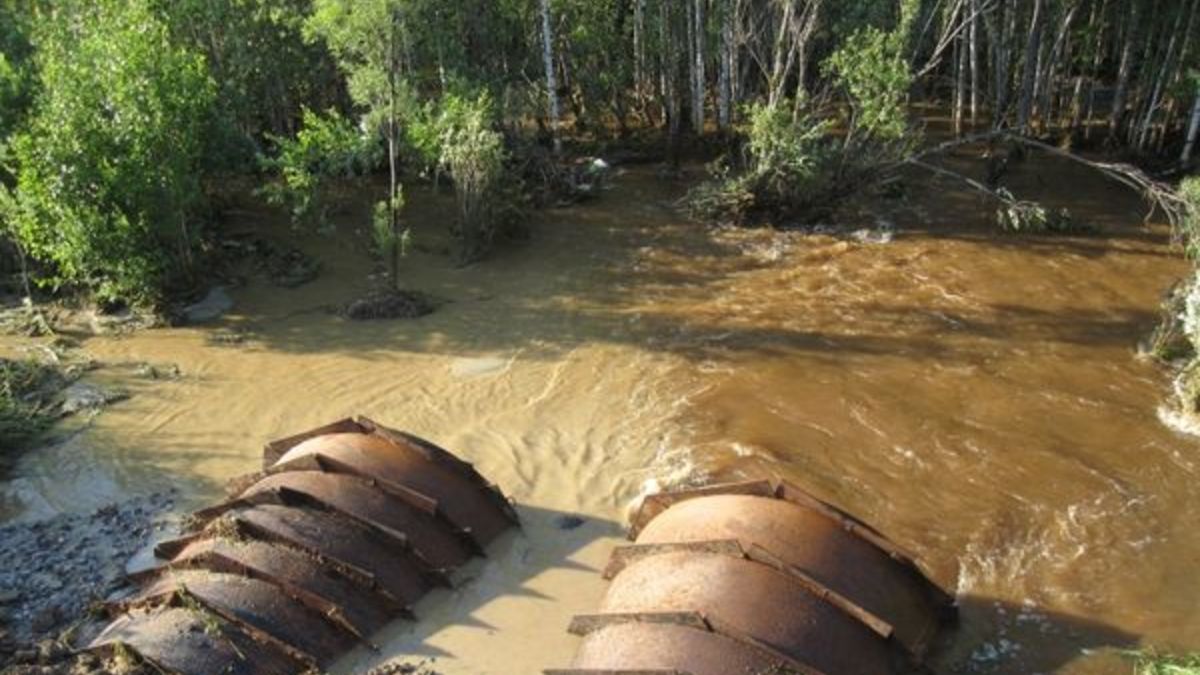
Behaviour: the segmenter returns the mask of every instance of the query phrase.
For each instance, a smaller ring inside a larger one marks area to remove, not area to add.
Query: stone
[[[104,388],[83,382],[76,382],[69,386],[63,393],[63,401],[61,405],[61,412],[68,415],[83,411],[94,411],[113,403],[127,398],[128,394],[122,391]]]
[[[61,612],[60,608],[54,605],[50,605],[34,616],[30,623],[30,627],[34,633],[46,633],[55,627],[61,621]]]
[[[188,323],[202,323],[216,320],[233,308],[234,302],[232,298],[223,287],[214,286],[202,300],[184,308],[183,315]]]
[[[583,525],[587,521],[579,516],[567,514],[556,517],[555,524],[560,530],[573,530]]]

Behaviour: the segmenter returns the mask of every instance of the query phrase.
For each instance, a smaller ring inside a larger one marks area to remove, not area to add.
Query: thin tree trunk
[[[1186,166],[1190,163],[1191,157],[1196,144],[1198,135],[1200,135],[1200,86],[1198,86],[1191,112],[1189,125],[1180,159],[1181,164]]]
[[[397,81],[399,64],[397,39],[398,25],[398,18],[394,13],[391,17],[391,28],[389,32],[389,57],[388,82],[389,108],[387,126],[387,137],[389,168],[389,188],[387,209],[392,242],[390,254],[390,275],[393,289],[399,289],[399,247],[400,231],[397,205],[398,185],[397,158],[398,123],[397,116]]]
[[[978,121],[980,72],[978,42],[978,0],[971,0],[969,9],[971,17],[968,31],[969,51],[970,87],[970,119],[973,126]]]
[[[726,2],[721,20],[721,41],[719,49],[718,101],[717,121],[719,129],[723,132],[729,128],[731,120],[732,81],[736,58],[736,48],[734,42],[734,25],[737,20],[736,9],[730,2]]]
[[[795,53],[795,42],[789,42],[788,38],[791,34],[790,27],[794,13],[794,2],[790,0],[784,0],[783,14],[778,25],[773,53],[773,65],[769,80],[768,106],[774,108],[783,96],[784,87],[794,61]]]
[[[1023,72],[1018,107],[1017,128],[1025,133],[1028,129],[1032,109],[1037,70],[1037,63],[1041,39],[1042,25],[1042,12],[1043,0],[1034,0],[1029,35],[1025,46]]]
[[[1124,42],[1121,53],[1110,119],[1110,137],[1115,137],[1120,131],[1126,110],[1130,76],[1133,65],[1135,40],[1137,32],[1139,3],[1135,0],[1130,3],[1130,18],[1125,30]]]
[[[700,135],[704,134],[705,116],[706,74],[705,69],[705,21],[704,6],[705,0],[694,0],[692,6],[691,41],[692,51],[691,66],[692,98],[692,124],[696,134]]]
[[[555,154],[560,154],[562,149],[559,126],[561,114],[557,81],[554,65],[553,52],[553,35],[549,4],[549,0],[541,0],[541,12],[543,43],[543,59],[548,95],[549,113],[553,145]]]
[[[645,47],[645,0],[634,0],[634,26],[633,31],[634,53],[634,81],[635,97],[640,105],[643,101],[645,90],[644,84],[646,68]]]
[[[1139,151],[1144,149],[1146,145],[1150,128],[1155,115],[1159,108],[1161,94],[1164,86],[1169,77],[1169,70],[1173,64],[1177,45],[1178,31],[1182,24],[1182,12],[1187,10],[1181,6],[1179,20],[1175,22],[1176,30],[1171,31],[1165,54],[1159,66],[1157,75],[1154,79],[1153,89],[1146,103],[1144,115],[1138,129],[1134,145]]]
[[[1172,32],[1168,43],[1167,52],[1160,67],[1158,75],[1155,79],[1153,91],[1147,104],[1145,116],[1142,122],[1137,140],[1136,147],[1140,150],[1145,148],[1154,117],[1160,106],[1161,98],[1164,89],[1173,77],[1173,70],[1175,63],[1176,48],[1179,44],[1179,30],[1182,28],[1185,42],[1192,31],[1195,15],[1195,0],[1193,0],[1185,28],[1182,13],[1188,9],[1181,7],[1179,19],[1176,23],[1176,30]]]
[[[958,39],[954,47],[955,53],[954,57],[955,69],[955,90],[953,108],[953,126],[955,135],[961,135],[966,104],[967,94],[966,90],[968,78],[969,60],[968,48],[963,39]]]
[[[823,0],[809,0],[804,13],[799,17],[793,16],[795,49],[797,56],[797,81],[793,106],[793,119],[798,120],[807,99],[807,76],[809,56],[808,44],[818,24]]]

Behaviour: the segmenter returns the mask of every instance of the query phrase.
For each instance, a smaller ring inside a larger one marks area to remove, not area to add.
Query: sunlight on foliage
[[[1200,654],[1173,655],[1163,654],[1151,650],[1133,653],[1136,660],[1135,667],[1135,675],[1200,675]]]
[[[825,66],[848,95],[852,111],[851,133],[860,129],[868,135],[890,140],[901,139],[908,130],[907,110],[905,106],[908,90],[913,82],[909,64],[903,53],[904,31],[886,32],[874,27],[868,27],[854,33],[827,60]]]
[[[302,126],[295,138],[271,137],[279,149],[276,157],[260,158],[261,165],[267,170],[278,173],[278,179],[264,186],[262,192],[271,204],[287,207],[294,225],[311,225],[324,232],[332,231],[333,226],[328,219],[327,179],[364,174],[377,165],[380,158],[380,148],[377,138],[364,135],[355,125],[334,110],[323,115],[304,108],[302,115]]]
[[[491,127],[493,110],[490,97],[484,94],[472,99],[450,95],[443,102],[439,124],[440,132],[440,163],[454,180],[460,219],[456,233],[461,243],[460,259],[464,262],[475,260],[484,255],[490,247],[495,232],[494,195],[502,174],[506,155],[501,135]]]
[[[156,299],[167,279],[189,271],[195,234],[193,222],[202,198],[200,180],[203,132],[214,102],[214,87],[201,57],[171,44],[168,32],[146,1],[108,1],[71,6],[76,22],[49,22],[39,27],[41,94],[29,126],[11,142],[17,182],[13,191],[5,191],[0,207],[13,234],[31,255],[54,265],[42,282],[56,287],[73,286],[93,291],[102,300],[150,301]]]

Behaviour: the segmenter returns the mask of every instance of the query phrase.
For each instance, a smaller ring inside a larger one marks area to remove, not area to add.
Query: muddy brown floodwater
[[[1200,650],[1200,491],[1195,490],[1200,446],[1157,420],[1167,374],[1135,356],[1135,344],[1152,326],[1159,295],[1184,270],[1161,228],[1143,228],[1137,199],[1072,165],[1042,159],[1016,167],[1012,183],[1072,209],[1105,231],[1098,237],[1003,236],[993,232],[987,205],[952,186],[924,181],[901,202],[879,202],[842,215],[865,229],[895,223],[894,241],[874,231],[859,237],[702,228],[686,221],[672,205],[685,188],[647,168],[624,171],[594,204],[537,213],[530,241],[504,246],[486,263],[458,269],[438,249],[451,201],[415,190],[409,215],[418,233],[418,249],[405,262],[405,283],[450,301],[420,320],[350,323],[326,311],[367,288],[371,265],[349,223],[366,222],[365,212],[341,214],[344,237],[300,242],[326,265],[318,281],[296,290],[275,289],[258,280],[232,292],[237,306],[217,325],[86,339],[83,350],[106,363],[175,363],[184,374],[178,381],[120,381],[134,394],[62,444],[26,455],[3,493],[12,517],[89,508],[116,497],[176,485],[193,504],[217,497],[223,481],[257,467],[263,441],[356,413],[430,438],[468,458],[520,503],[525,530],[504,540],[457,591],[436,591],[418,607],[421,623],[397,623],[376,638],[382,651],[352,653],[335,670],[352,673],[394,657],[433,659],[443,673],[517,675],[568,664],[578,642],[564,631],[571,614],[594,610],[605,587],[597,572],[620,535],[630,503],[647,490],[714,479],[769,475],[788,478],[857,514],[917,553],[935,579],[960,595],[964,623],[939,661],[937,672],[1034,673],[1129,673],[1131,666],[1118,652],[1141,644]],[[234,223],[257,228],[274,217],[250,211]],[[244,338],[234,344],[213,337],[235,332]]]

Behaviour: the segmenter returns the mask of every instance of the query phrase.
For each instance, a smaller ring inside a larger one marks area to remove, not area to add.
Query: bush
[[[277,179],[264,186],[261,192],[271,204],[287,207],[294,225],[314,227],[322,231],[333,229],[327,218],[330,206],[328,178],[347,177],[365,173],[379,163],[380,151],[377,136],[364,134],[351,122],[334,110],[323,115],[304,108],[302,115],[302,126],[295,138],[271,136],[278,149],[276,157],[260,157],[260,166],[279,175]]]
[[[1134,654],[1136,660],[1135,667],[1135,675],[1200,675],[1200,653],[1183,655],[1176,655],[1162,654],[1152,651],[1141,651]]]
[[[58,374],[51,368],[29,361],[15,361],[0,358],[0,450],[11,451],[28,444],[44,431],[54,419],[47,409],[50,398],[60,380]]]
[[[707,220],[740,223],[759,217],[806,217],[816,208],[826,204],[835,187],[837,142],[828,135],[828,123],[806,117],[794,122],[790,113],[764,105],[753,105],[746,111],[747,124],[740,130],[744,135],[745,170],[735,175],[728,165],[718,163],[714,168],[714,179],[695,188],[688,195],[687,202],[693,216]]]
[[[1183,179],[1177,192],[1184,202],[1182,220],[1177,225],[1177,235],[1183,244],[1187,257],[1194,259],[1200,259],[1200,175]]]
[[[839,49],[834,52],[825,63],[826,70],[835,77],[835,81],[846,93],[850,102],[852,113],[848,136],[861,131],[868,137],[889,140],[901,140],[909,130],[905,101],[912,79],[910,67],[903,53],[905,35],[903,29],[888,33],[873,26],[853,33]]]
[[[1094,228],[1087,224],[1074,219],[1068,209],[1049,209],[1036,202],[1015,199],[1007,190],[1001,189],[997,192],[1005,201],[996,211],[997,223],[1002,230],[1017,233],[1057,233],[1062,234],[1094,232]]]
[[[102,302],[157,300],[169,278],[190,273],[197,230],[195,219],[203,200],[200,185],[203,137],[214,103],[214,88],[201,57],[172,45],[166,29],[145,0],[106,0],[93,3],[66,3],[38,25],[41,90],[26,130],[16,135],[10,148],[16,187],[0,194],[0,212],[12,234],[32,257],[49,264],[50,270],[42,282],[56,287],[67,285],[92,290]]]
[[[485,255],[492,243],[497,223],[497,198],[506,158],[502,135],[492,128],[492,106],[490,98],[486,94],[473,99],[450,95],[444,99],[440,118],[440,163],[453,179],[459,211],[459,221],[454,233],[461,243],[460,258],[463,262],[475,261]]]

